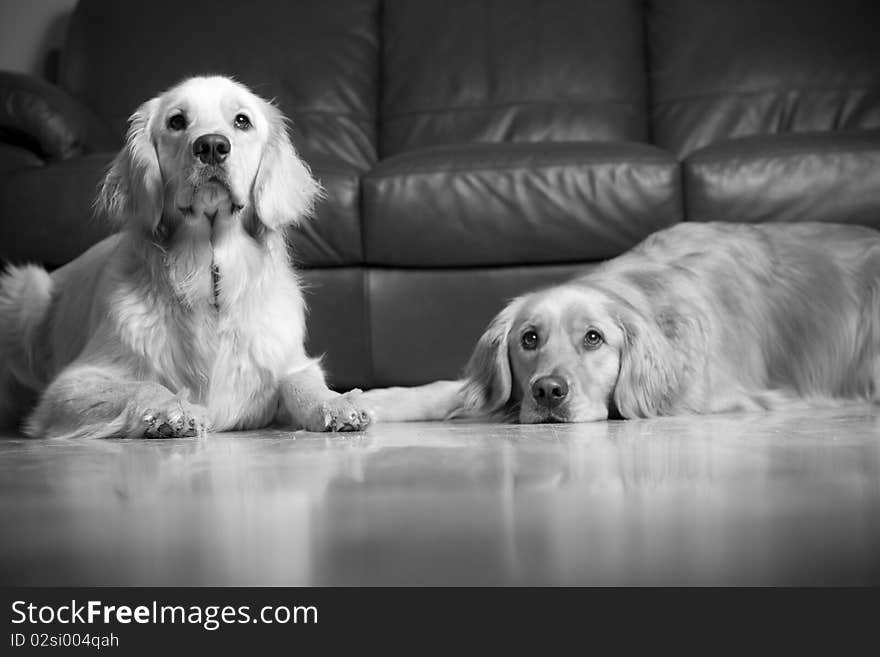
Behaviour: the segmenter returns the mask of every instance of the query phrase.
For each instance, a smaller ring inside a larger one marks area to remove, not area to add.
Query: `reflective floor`
[[[705,585],[880,584],[880,411],[866,406],[797,416],[777,414],[684,418],[577,425],[515,426],[468,424],[385,425],[348,437],[274,431],[212,435],[206,440],[41,442],[12,437],[0,439],[0,583],[76,585]]]

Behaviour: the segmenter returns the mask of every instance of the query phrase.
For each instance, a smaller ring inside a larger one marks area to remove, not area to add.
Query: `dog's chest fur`
[[[166,277],[162,285],[171,287],[171,294],[156,294],[152,281],[132,295],[127,292],[120,296],[131,300],[118,320],[129,349],[136,354],[145,373],[175,392],[188,391],[190,401],[208,407],[213,428],[217,430],[266,426],[277,413],[279,380],[307,360],[302,345],[304,330],[304,304],[296,278],[287,260],[283,245],[258,243],[249,237],[237,234],[215,245],[204,244],[167,260]],[[142,331],[142,322],[153,323],[150,331]],[[125,325],[137,328],[126,332]]]

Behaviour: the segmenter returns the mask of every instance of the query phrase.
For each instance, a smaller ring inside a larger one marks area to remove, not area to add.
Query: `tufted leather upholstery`
[[[309,302],[309,349],[324,358],[332,379],[339,387],[417,383],[458,374],[481,330],[509,298],[535,286],[557,282],[627,249],[650,232],[678,221],[843,221],[880,226],[880,5],[866,0],[465,0],[220,0],[210,3],[155,0],[132,9],[114,0],[82,0],[72,17],[57,85],[0,72],[0,259],[62,265],[107,233],[107,225],[88,218],[95,187],[121,140],[126,118],[139,103],[186,76],[214,71],[233,75],[262,95],[274,98],[291,121],[292,138],[328,192],[313,220],[290,230],[292,253],[303,270]]]

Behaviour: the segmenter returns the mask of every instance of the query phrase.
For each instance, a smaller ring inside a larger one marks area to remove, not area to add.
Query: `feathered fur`
[[[162,437],[203,434],[209,428],[216,430],[255,428],[277,421],[315,430],[363,428],[370,420],[356,404],[356,393],[341,396],[327,389],[319,364],[304,353],[305,306],[298,280],[289,262],[283,227],[308,215],[321,190],[289,140],[281,111],[226,77],[191,78],[142,105],[131,117],[126,143],[110,167],[97,197],[96,208],[122,229],[51,275],[36,266],[14,267],[0,279],[0,349],[5,369],[0,375],[3,420],[9,425],[28,410],[11,401],[13,387],[23,384],[40,395],[23,426],[31,436]],[[199,158],[196,140],[205,135],[218,135],[228,140],[228,155],[214,160]]]
[[[474,350],[462,381],[448,384],[442,407],[456,406],[454,413],[513,419],[523,422],[580,422],[616,417],[631,418],[842,404],[845,400],[880,401],[880,232],[864,227],[818,223],[776,224],[683,223],[653,235],[632,250],[567,283],[524,295],[512,301],[491,323]],[[414,388],[407,396],[382,397],[370,390],[366,403],[381,399],[376,417],[389,413],[421,420],[398,406],[421,398]],[[545,393],[548,379],[554,383],[559,396],[551,405]],[[589,330],[602,336],[598,346],[586,343]]]

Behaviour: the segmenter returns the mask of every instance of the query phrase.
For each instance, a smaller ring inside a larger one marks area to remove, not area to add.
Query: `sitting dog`
[[[290,143],[281,111],[236,82],[223,77],[195,77],[143,104],[131,118],[126,144],[110,166],[95,205],[123,229],[51,274],[35,266],[13,267],[0,278],[0,421],[14,424],[25,411],[21,401],[28,391],[37,395],[36,407],[23,424],[26,435],[49,437],[173,437],[202,435],[205,431],[258,428],[276,422],[315,431],[364,429],[370,420],[357,401],[358,390],[342,395],[327,389],[320,365],[303,350],[305,305],[297,278],[289,262],[283,228],[309,214],[321,189]]]
[[[426,420],[458,415],[495,416],[527,423],[571,422],[828,405],[850,399],[880,401],[880,232],[864,227],[816,223],[747,225],[720,223],[683,223],[652,235],[632,250],[567,283],[521,296],[505,307],[480,338],[461,382],[440,382],[417,388],[368,391],[362,401],[372,408],[377,420]]]

